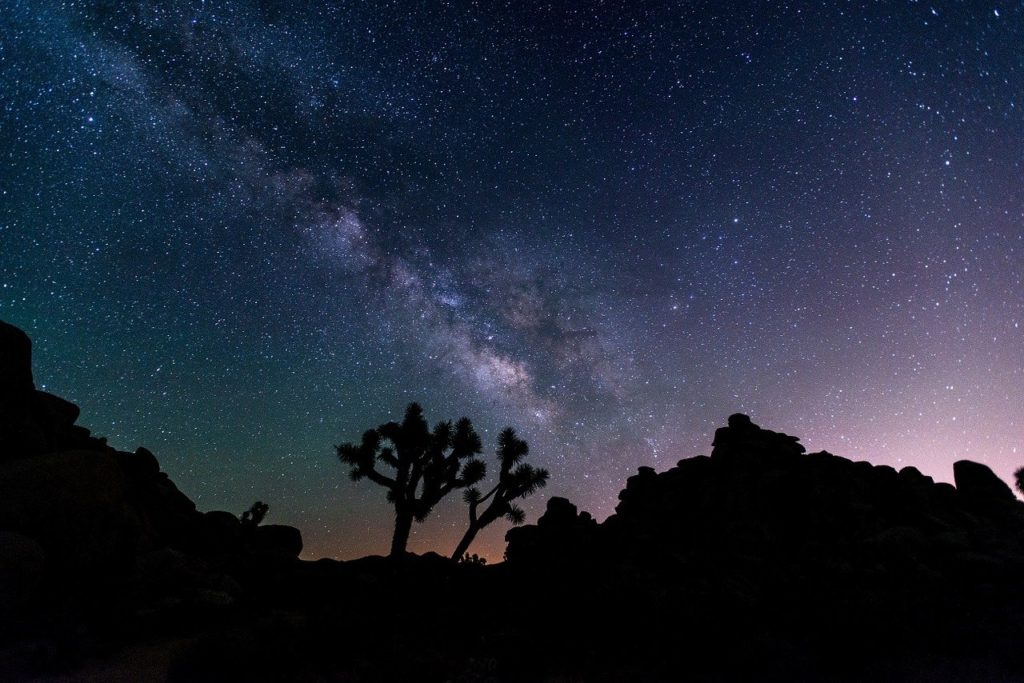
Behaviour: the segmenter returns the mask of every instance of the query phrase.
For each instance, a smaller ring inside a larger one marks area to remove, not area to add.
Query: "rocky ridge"
[[[938,483],[911,466],[898,471],[890,466],[851,461],[824,451],[807,454],[797,438],[758,427],[744,414],[731,415],[728,426],[717,430],[711,455],[683,459],[662,474],[644,466],[627,481],[614,515],[600,525],[563,499],[553,498],[537,525],[514,528],[507,533],[509,559],[516,562],[552,562],[590,552],[609,558],[678,556],[709,551],[739,553],[794,563],[816,555],[856,558],[886,546],[927,559],[952,560],[967,553],[1024,561],[1024,506],[1001,479],[983,464],[965,460],[954,463],[955,485]]]
[[[806,453],[798,438],[761,428],[739,413],[716,432],[711,455],[684,459],[664,473],[643,467],[625,483],[615,514],[600,523],[564,498],[551,498],[538,523],[509,530],[506,562],[485,567],[454,563],[439,556],[300,562],[301,534],[291,527],[246,525],[231,512],[201,512],[171,481],[150,451],[121,452],[77,425],[77,406],[34,388],[30,341],[20,330],[0,322],[0,680],[56,672],[68,678],[157,678],[171,680],[519,681],[830,680],[1024,680],[1024,506],[987,466],[965,460],[954,465],[955,485],[935,482],[911,466],[900,470],[822,453]],[[151,642],[164,658],[144,673],[130,649]],[[98,657],[106,668],[81,673]]]
[[[670,667],[711,672],[726,661],[738,669],[783,672],[779,678],[818,679],[824,671],[851,678],[902,677],[914,668],[932,672],[930,680],[958,680],[980,661],[997,677],[1024,675],[1017,641],[1024,630],[1024,508],[1005,483],[983,464],[963,460],[954,465],[955,484],[937,483],[911,466],[901,469],[850,460],[825,452],[807,453],[797,438],[761,428],[739,413],[716,432],[711,455],[688,458],[661,474],[645,467],[627,481],[615,513],[600,525],[565,499],[552,498],[538,523],[508,531],[507,564],[525,573],[543,573],[561,601],[574,601],[585,619],[608,619],[633,629],[629,640],[653,657],[673,652]],[[590,609],[585,595],[602,595],[600,609]],[[617,648],[614,636],[596,649]]]
[[[242,596],[251,577],[296,562],[303,543],[298,529],[279,525],[245,525],[232,513],[221,511],[201,513],[160,468],[157,458],[144,447],[132,452],[118,451],[77,424],[78,406],[35,388],[31,366],[31,342],[22,330],[0,321],[0,643],[37,632],[52,635],[51,625],[58,620],[86,625],[92,616],[108,613],[111,618],[163,620],[231,605]],[[0,678],[4,669],[4,657],[0,655]]]

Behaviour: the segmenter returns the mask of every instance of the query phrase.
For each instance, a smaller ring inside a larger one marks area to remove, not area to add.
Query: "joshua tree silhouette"
[[[395,526],[390,553],[394,557],[405,552],[413,520],[421,521],[427,517],[434,506],[453,490],[473,485],[485,477],[486,465],[475,457],[482,451],[481,441],[468,418],[462,418],[453,425],[450,421],[439,422],[431,432],[419,404],[413,403],[407,407],[402,423],[388,422],[365,432],[359,445],[347,443],[335,447],[340,461],[351,467],[350,476],[355,481],[365,478],[387,489],[387,500],[395,507]],[[380,465],[394,470],[390,477],[379,470]]]
[[[269,510],[269,505],[260,501],[255,501],[247,511],[243,512],[241,519],[243,526],[250,526],[254,527],[259,525],[263,520]]]
[[[1015,485],[1019,492],[1024,493],[1024,467],[1015,470],[1014,475]]]
[[[452,555],[453,559],[462,558],[479,531],[501,517],[505,517],[515,525],[523,524],[524,512],[512,502],[517,499],[527,497],[546,485],[549,474],[547,470],[520,463],[528,453],[528,443],[517,437],[513,428],[506,428],[499,436],[497,454],[500,464],[498,483],[484,495],[475,486],[466,490],[464,498],[469,507],[469,527]],[[490,501],[483,511],[479,513],[479,507]]]

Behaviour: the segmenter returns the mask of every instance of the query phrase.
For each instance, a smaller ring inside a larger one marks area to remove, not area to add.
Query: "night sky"
[[[551,469],[549,487],[523,505],[533,522],[549,495],[564,495],[604,519],[626,479],[641,464],[665,470],[681,458],[708,452],[714,429],[739,410],[766,427],[799,435],[810,449],[920,470],[948,482],[955,459],[988,462],[1005,479],[1024,462],[1024,6],[1019,2],[402,2],[56,2],[6,2],[0,16],[0,315],[34,338],[36,383],[82,406],[80,422],[125,451],[145,444],[199,508],[241,511],[257,498],[271,504],[267,522],[294,524],[304,533],[306,558],[387,552],[393,515],[380,488],[350,481],[332,449],[420,401],[431,421],[468,416],[478,425],[491,461],[498,429],[511,424],[532,446],[528,462]],[[411,550],[451,552],[467,521],[457,494],[414,530]],[[497,561],[507,523],[495,523],[472,548]]]

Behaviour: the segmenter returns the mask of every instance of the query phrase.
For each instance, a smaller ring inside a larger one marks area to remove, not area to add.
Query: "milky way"
[[[1023,463],[1024,314],[1024,8],[1018,3],[530,3],[248,3],[172,2],[15,2],[0,16],[0,315],[34,338],[37,382],[83,406],[81,422],[124,450],[145,444],[201,509],[243,510],[257,497],[271,504],[270,520],[301,527],[309,556],[348,557],[387,550],[390,510],[373,485],[349,482],[332,449],[420,400],[431,420],[471,416],[491,451],[499,428],[512,424],[531,445],[531,460],[552,470],[549,488],[523,506],[534,519],[547,495],[566,495],[601,518],[612,512],[623,481],[641,464],[663,469],[710,448],[710,436],[732,411],[747,412],[763,426],[800,435],[810,448],[921,470],[944,481],[962,456],[989,463],[1004,477]],[[453,500],[414,532],[412,549],[448,551],[461,534],[465,512]],[[500,558],[502,529],[492,528],[476,549]]]

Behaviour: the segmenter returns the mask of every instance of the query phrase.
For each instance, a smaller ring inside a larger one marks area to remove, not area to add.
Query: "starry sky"
[[[708,452],[714,431],[731,412],[748,412],[760,425],[800,436],[809,448],[921,471],[948,482],[957,458],[985,461],[1006,479],[1024,460],[1024,286],[1024,4],[1011,0],[852,2],[533,2],[241,2],[205,0],[57,2],[9,0],[0,19],[0,315],[34,337],[36,383],[81,405],[84,424],[122,450],[145,444],[200,509],[244,510],[256,498],[271,504],[267,521],[299,526],[307,557],[347,558],[388,551],[392,515],[379,487],[350,481],[332,449],[420,401],[431,421],[469,416],[480,430],[490,460],[499,428],[513,425],[532,447],[528,461],[551,470],[549,487],[523,505],[532,521],[549,495],[565,495],[601,519],[612,512],[625,479],[641,464],[665,470],[681,458]],[[467,521],[455,495],[414,531],[410,549],[451,552]],[[495,523],[472,548],[497,561],[507,524]]]

